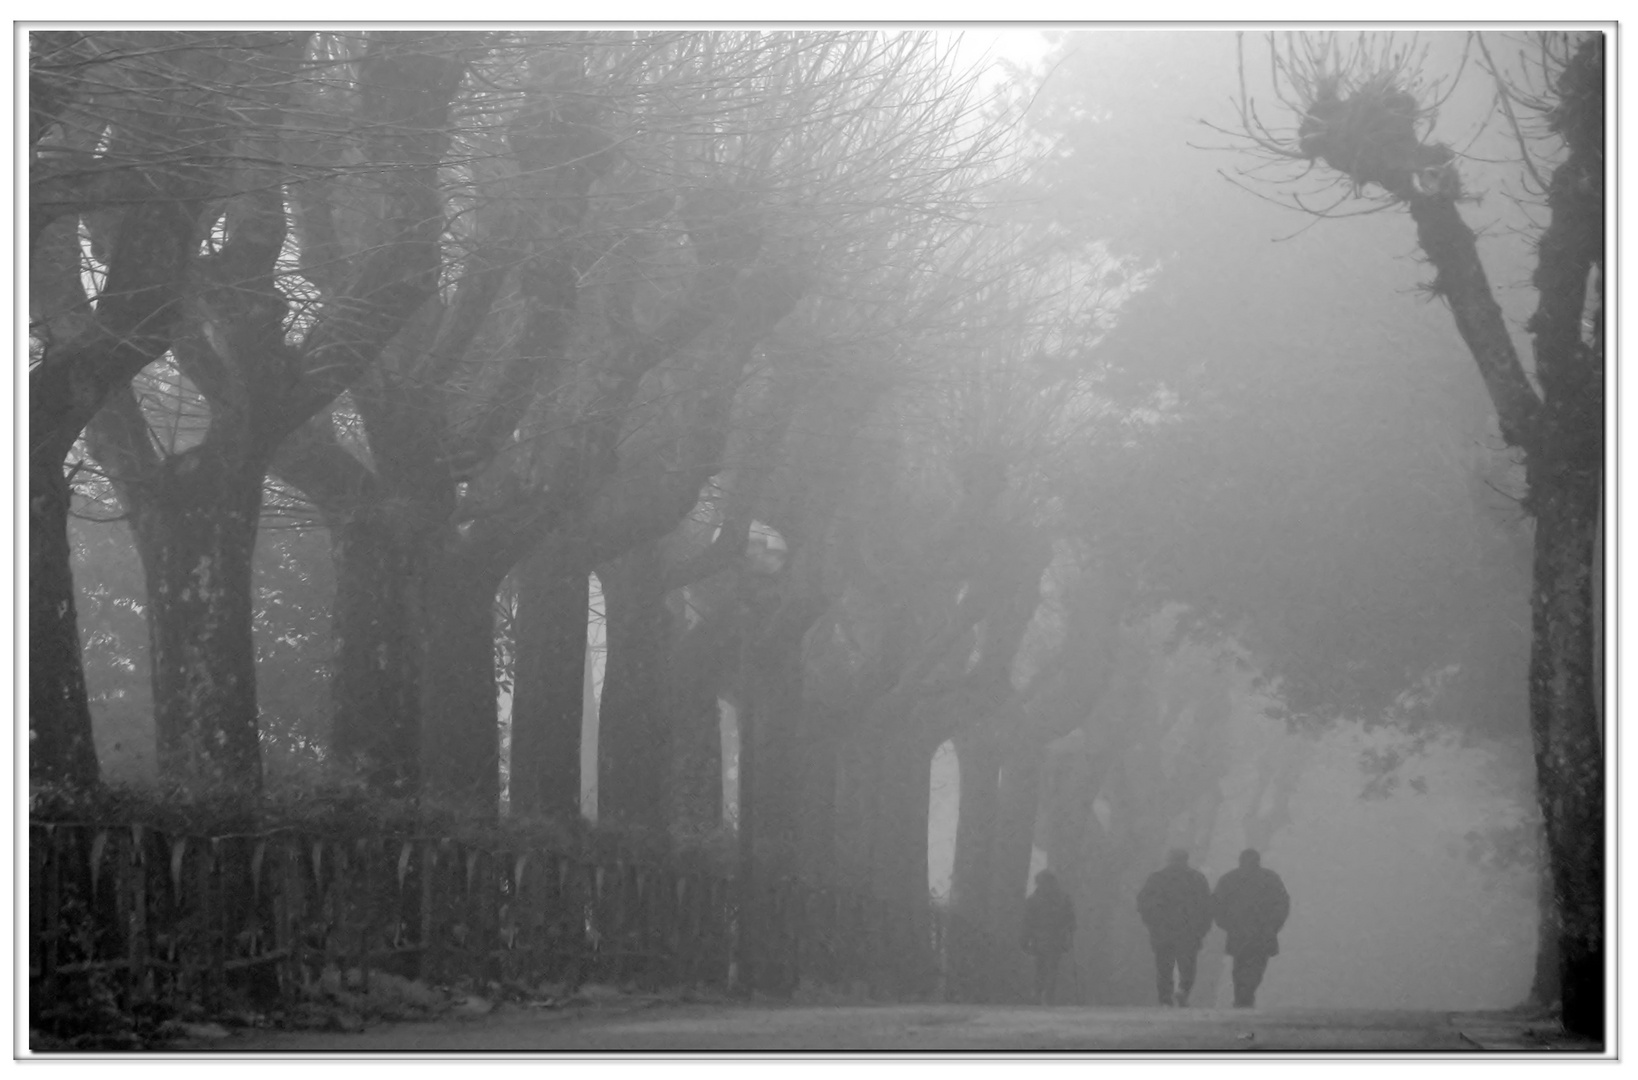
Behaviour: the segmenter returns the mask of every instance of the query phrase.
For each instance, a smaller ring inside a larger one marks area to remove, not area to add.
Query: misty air
[[[1074,27],[194,29],[27,26],[27,545],[27,1053],[733,1052],[1602,1053],[1608,1051],[1605,707],[1606,29],[1292,31]]]

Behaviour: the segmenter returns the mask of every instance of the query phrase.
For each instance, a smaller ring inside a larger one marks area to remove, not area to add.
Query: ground
[[[1207,1051],[1408,1052],[1553,1051],[1591,1053],[1595,1048],[1546,1034],[1549,1025],[1510,1014],[1317,1010],[1247,1010],[986,1006],[973,1005],[779,1006],[676,1002],[652,999],[553,1009],[504,1006],[480,1016],[378,1026],[356,1033],[246,1031],[192,1047],[219,1053],[354,1053],[462,1051],[635,1051],[666,1052],[759,1050],[810,1051]]]

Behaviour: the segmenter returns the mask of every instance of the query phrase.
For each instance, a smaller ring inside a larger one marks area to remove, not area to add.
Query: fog
[[[1358,766],[1363,736],[1338,733],[1304,749],[1308,760],[1291,803],[1292,821],[1269,846],[1264,863],[1281,873],[1293,897],[1293,911],[1260,998],[1272,1006],[1459,1009],[1510,1008],[1526,998],[1532,977],[1538,917],[1534,861],[1497,866],[1473,837],[1521,817],[1520,803],[1494,791],[1493,764],[1483,751],[1446,746],[1429,751],[1419,769],[1432,775],[1425,793],[1406,790],[1376,800],[1361,796],[1367,776]],[[935,897],[948,897],[960,782],[951,753],[935,757],[930,832],[930,887]],[[1244,841],[1241,831],[1226,814],[1196,863],[1212,881],[1234,866]],[[1131,894],[1121,926],[1132,942],[1147,943]],[[1197,1005],[1228,1005],[1226,977],[1216,986],[1196,990]],[[1136,995],[1147,991],[1146,955],[1130,950]],[[1207,941],[1206,968],[1221,951],[1221,941]],[[1044,854],[1037,850],[1031,873],[1046,866]]]
[[[1258,1006],[1455,1010],[1516,1007],[1538,990],[1539,900],[1548,866],[1530,728],[1532,521],[1524,455],[1453,316],[1452,276],[1428,265],[1428,221],[1406,211],[1437,200],[1469,225],[1513,349],[1531,357],[1542,200],[1466,32],[1430,32],[1381,52],[1421,112],[1397,114],[1420,166],[1404,181],[1362,151],[1341,175],[1290,91],[1306,70],[1311,111],[1336,87],[1258,33],[980,30],[920,37],[731,33],[447,46],[484,79],[449,76],[414,190],[444,216],[399,322],[311,412],[239,463],[240,547],[209,548],[211,506],[174,520],[176,462],[213,461],[224,430],[273,431],[227,361],[213,298],[193,300],[175,352],[162,348],[71,453],[70,582],[95,751],[90,773],[117,784],[187,793],[199,761],[274,809],[372,799],[500,835],[688,854],[749,889],[773,880],[821,882],[974,929],[938,958],[947,993],[961,972],[975,1001],[1033,978],[1021,941],[1033,881],[1050,869],[1078,921],[1060,983],[1078,1004],[1153,1005],[1156,969],[1137,895],[1177,848],[1215,885],[1254,848],[1291,897]],[[335,283],[313,260],[303,175],[292,175],[266,274],[276,356],[297,356]],[[46,237],[64,271],[37,287],[94,295],[118,248],[91,212]],[[313,90],[330,161],[368,161],[369,102]],[[345,168],[333,181],[346,258],[365,259],[392,198],[352,190]],[[1192,1004],[1228,1007],[1234,996],[1222,929],[1207,934]],[[1602,357],[1602,277],[1580,303],[1586,354]],[[225,210],[201,250],[248,235]],[[1498,72],[1524,81],[1516,42]],[[1559,152],[1537,121],[1542,167]]]

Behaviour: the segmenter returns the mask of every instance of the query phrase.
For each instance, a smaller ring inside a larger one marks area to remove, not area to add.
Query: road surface
[[[1248,1010],[986,1006],[941,1004],[821,1007],[626,1002],[601,1006],[543,1010],[506,1005],[478,1018],[380,1025],[355,1034],[249,1031],[193,1048],[220,1053],[427,1053],[441,1051],[623,1051],[627,1052],[792,1051],[1175,1051],[1440,1052],[1525,1051],[1593,1052],[1595,1048],[1540,1035],[1541,1022],[1502,1014],[1320,1010]]]

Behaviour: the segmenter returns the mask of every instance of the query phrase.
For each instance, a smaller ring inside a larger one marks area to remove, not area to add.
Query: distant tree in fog
[[[1123,422],[1058,482],[1078,541],[1122,588],[1107,598],[1115,625],[1134,627],[1169,605],[1180,605],[1175,637],[1156,645],[1162,656],[1181,643],[1224,644],[1259,673],[1268,703],[1291,724],[1316,731],[1346,720],[1391,724],[1414,738],[1434,725],[1450,725],[1491,739],[1523,738],[1523,677],[1507,678],[1527,595],[1519,560],[1516,512],[1506,499],[1510,466],[1485,448],[1486,405],[1460,366],[1438,362],[1447,330],[1428,308],[1405,313],[1396,291],[1410,284],[1394,241],[1356,223],[1345,244],[1315,230],[1277,246],[1266,239],[1290,230],[1275,207],[1252,203],[1214,173],[1197,149],[1200,115],[1213,116],[1213,87],[1234,84],[1234,39],[1225,33],[1067,34],[1018,92],[1029,104],[1027,141],[1041,150],[1026,215],[1100,240],[1106,280],[1122,297],[1117,317],[1084,333],[1078,359]],[[1153,709],[1129,718],[1091,698],[1091,736],[1102,739],[1101,725],[1147,722]],[[1243,823],[1265,843],[1281,824],[1278,812]],[[1268,781],[1288,794],[1295,777],[1276,768]]]

